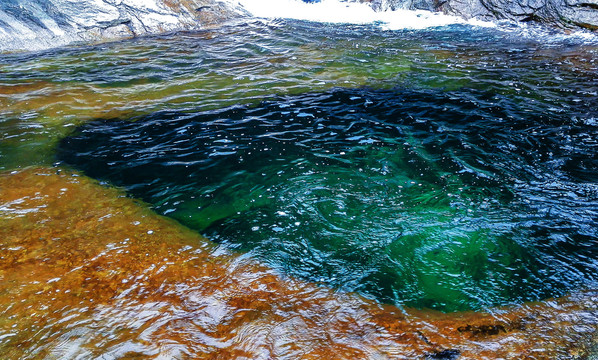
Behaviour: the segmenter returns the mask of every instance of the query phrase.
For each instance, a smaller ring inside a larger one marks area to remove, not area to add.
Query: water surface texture
[[[593,35],[563,35],[516,27],[480,28],[462,24],[419,30],[385,31],[375,25],[331,25],[281,20],[235,24],[215,30],[144,38],[126,42],[29,54],[3,55],[0,61],[0,169],[11,169],[29,165],[67,164],[127,190],[130,195],[150,202],[157,211],[234,248],[257,257],[284,272],[344,290],[355,290],[386,302],[451,311],[537,300],[596,285],[596,264],[598,69],[598,42]]]
[[[0,174],[0,294],[0,351],[3,359],[260,359],[332,358],[337,359],[471,359],[522,358],[531,353],[542,359],[576,359],[585,353],[583,346],[598,324],[598,292],[582,292],[553,301],[520,305],[506,309],[493,309],[491,313],[467,312],[444,314],[427,310],[401,309],[366,299],[354,293],[344,294],[329,288],[287,277],[247,256],[236,254],[149,210],[145,205],[126,197],[117,189],[102,186],[92,179],[60,169],[40,167]]]
[[[351,90],[345,89],[283,98],[249,107],[238,107],[195,114],[160,112],[128,121],[108,120],[90,122],[60,144],[59,158],[93,176],[127,188],[130,193],[153,204],[156,210],[235,248],[250,252],[284,272],[344,289],[373,295],[382,301],[447,310],[464,310],[556,296],[596,280],[596,211],[598,204],[594,149],[583,145],[583,139],[596,139],[598,130],[593,124],[575,123],[568,117],[543,115],[539,109],[482,91],[464,90],[450,92],[393,90]]]

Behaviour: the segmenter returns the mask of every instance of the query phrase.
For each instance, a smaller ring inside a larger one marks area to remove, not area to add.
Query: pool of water
[[[0,169],[57,163],[74,167],[111,184],[124,187],[130,195],[150,202],[154,209],[230,247],[254,256],[283,272],[344,290],[356,291],[389,303],[450,311],[482,308],[556,296],[596,285],[598,185],[597,173],[598,91],[598,40],[592,36],[566,36],[510,27],[488,28],[458,25],[419,30],[385,31],[374,25],[332,25],[276,20],[233,24],[215,30],[150,37],[123,42],[29,54],[3,55],[0,59]]]
[[[394,90],[340,89],[277,99],[253,106],[198,113],[160,112],[130,120],[106,120],[90,122],[59,144],[58,159],[94,177],[106,180],[153,204],[157,211],[241,251],[248,251],[284,272],[346,290],[370,294],[383,301],[452,311],[480,308],[557,296],[596,280],[597,233],[595,227],[598,191],[592,156],[582,156],[590,149],[577,140],[577,150],[565,147],[569,139],[596,139],[598,128],[558,116],[546,116],[501,96],[481,91],[463,90],[453,92]]]

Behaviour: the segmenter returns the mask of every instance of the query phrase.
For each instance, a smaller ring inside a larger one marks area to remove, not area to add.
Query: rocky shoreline
[[[77,43],[91,43],[130,38],[143,35],[185,30],[196,30],[216,25],[241,14],[242,10],[238,7],[213,0],[151,0],[147,1],[131,0],[83,0],[79,1],[65,0],[41,0],[33,2],[24,0],[0,0],[0,51],[22,51],[39,50]]]
[[[443,12],[445,14],[491,21],[502,20],[508,20],[518,22],[525,22],[538,23],[565,29],[579,29],[598,30],[598,0],[519,0],[515,1],[499,0],[371,0],[372,6],[376,9],[383,11],[397,9],[424,10]]]
[[[233,1],[203,0],[82,0],[76,2],[72,0],[41,0],[33,2],[24,0],[0,0],[0,52],[33,51],[80,43],[86,44],[131,38],[143,35],[189,30],[198,30],[220,25],[229,20],[247,15],[241,5]],[[387,11],[399,9],[436,11],[449,15],[492,21],[504,20],[545,24],[556,28],[598,30],[598,0],[521,0],[513,2],[504,0],[356,0],[369,2],[376,11]]]

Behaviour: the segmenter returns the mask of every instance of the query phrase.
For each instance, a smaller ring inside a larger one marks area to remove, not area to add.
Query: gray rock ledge
[[[93,43],[130,38],[142,35],[176,31],[205,29],[222,24],[227,21],[247,14],[235,0],[0,0],[0,52],[25,51],[34,51],[76,43]],[[483,20],[510,20],[520,22],[535,22],[567,29],[587,29],[598,31],[598,0],[344,0],[367,2],[375,9],[381,11],[401,9],[437,11],[466,18],[475,18]]]
[[[243,13],[242,9],[217,0],[34,0],[0,0],[0,51],[24,51],[39,50],[76,43],[90,43],[129,38],[141,35],[183,30],[193,30],[205,28],[220,24]]]
[[[371,3],[374,9],[384,11],[390,9],[402,9],[439,11],[449,15],[454,15],[466,18],[475,18],[483,20],[509,20],[519,22],[534,22],[566,29],[585,29],[598,31],[598,0],[361,0]]]

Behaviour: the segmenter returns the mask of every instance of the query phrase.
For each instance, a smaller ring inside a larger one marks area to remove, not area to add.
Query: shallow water
[[[497,358],[516,359],[531,353],[542,359],[571,359],[587,353],[584,347],[598,324],[598,304],[596,291],[581,292],[560,299],[479,313],[469,312],[447,314],[386,306],[350,293],[340,293],[328,288],[282,276],[247,256],[239,256],[148,210],[145,205],[123,196],[117,189],[103,187],[87,177],[56,168],[31,168],[26,170],[0,174],[0,302],[0,351],[3,359],[130,359],[134,358],[155,359],[295,359],[299,358],[370,359],[493,359]]]
[[[233,24],[216,30],[151,37],[110,44],[0,57],[0,170],[36,165],[71,165],[151,203],[154,209],[284,273],[343,290],[356,291],[388,303],[449,311],[475,309],[542,299],[596,287],[597,216],[598,40],[591,36],[566,36],[511,27],[486,28],[458,25],[432,29],[385,31],[376,25],[330,25],[278,20]]]

